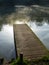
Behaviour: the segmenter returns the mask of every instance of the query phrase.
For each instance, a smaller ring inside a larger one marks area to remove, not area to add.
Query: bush
[[[22,62],[20,59],[19,59],[15,60],[15,61],[10,64],[12,65],[27,65],[27,61],[23,60]]]
[[[25,60],[21,61],[20,58],[19,58],[11,63],[11,65],[49,65],[49,55],[48,55],[46,56],[45,56],[40,59],[33,60],[31,61]]]

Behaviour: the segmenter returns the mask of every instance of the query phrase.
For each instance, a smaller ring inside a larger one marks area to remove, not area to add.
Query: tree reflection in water
[[[12,6],[14,7],[0,7],[0,31],[1,29],[3,24],[13,24],[16,20],[23,21],[27,21],[27,22],[31,20],[32,21],[36,21],[36,25],[41,25],[39,26],[43,25],[43,20],[49,24],[49,14],[44,12],[42,12],[38,10],[34,9],[36,8],[30,7],[16,7]]]

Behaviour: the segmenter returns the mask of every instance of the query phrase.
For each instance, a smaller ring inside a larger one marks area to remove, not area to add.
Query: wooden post
[[[23,62],[23,54],[20,54],[20,61]]]
[[[23,65],[23,54],[20,54],[20,60],[19,60],[21,65]]]
[[[3,65],[4,59],[5,58],[0,58],[0,65]]]

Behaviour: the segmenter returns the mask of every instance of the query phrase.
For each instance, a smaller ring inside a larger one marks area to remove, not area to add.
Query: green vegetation
[[[31,61],[23,60],[22,63],[20,59],[18,59],[16,60],[11,63],[11,65],[49,65],[49,55],[47,56],[45,56],[40,59]]]
[[[27,61],[23,60],[22,62],[18,57],[18,59],[13,61],[11,64],[12,65],[21,65],[19,64],[24,65],[28,65]]]

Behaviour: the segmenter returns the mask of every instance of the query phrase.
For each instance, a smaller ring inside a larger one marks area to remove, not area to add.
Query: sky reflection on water
[[[28,22],[28,24],[30,27],[39,38],[41,40],[48,50],[49,50],[49,24],[48,24],[45,22],[42,26],[38,26],[37,27],[36,22]]]
[[[15,49],[14,45],[14,41],[13,37],[14,39],[13,34],[13,27],[8,24],[7,25],[3,25],[1,30],[0,33],[0,57],[2,57],[6,59],[7,60],[11,60],[9,59],[15,58]]]
[[[14,42],[13,29],[13,24],[17,24],[15,23],[20,24],[21,21],[21,25],[24,21],[24,24],[27,20],[27,23],[32,29],[39,38],[47,48],[49,51],[49,14],[44,12],[41,12],[40,10],[33,7],[21,6],[17,6],[13,7],[0,7],[0,57],[2,57],[6,59],[6,60],[10,60],[11,58],[15,58],[15,51]],[[19,21],[20,21],[20,22],[19,23]],[[29,21],[29,22],[28,23],[28,21]]]

